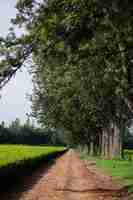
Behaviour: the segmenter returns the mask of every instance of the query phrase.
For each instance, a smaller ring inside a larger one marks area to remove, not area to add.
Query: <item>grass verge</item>
[[[86,154],[85,153],[81,153],[81,158],[88,161],[95,161],[97,167],[102,169],[108,174],[112,175],[112,176],[117,178],[118,179],[128,188],[129,192],[133,192],[133,162],[132,162],[128,160],[111,160],[103,159],[99,157],[90,157]]]

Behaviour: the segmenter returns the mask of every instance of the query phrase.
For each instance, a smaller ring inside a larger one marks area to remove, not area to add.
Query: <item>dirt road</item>
[[[51,168],[47,169],[45,165],[35,173],[34,173],[32,177],[27,177],[24,182],[24,186],[22,191],[15,191],[7,194],[3,196],[1,196],[0,200],[128,200],[128,197],[126,196],[126,192],[123,191],[123,187],[119,184],[115,182],[109,177],[102,174],[97,173],[91,165],[87,170],[87,168],[83,161],[79,158],[78,154],[71,150],[70,150],[55,161]]]

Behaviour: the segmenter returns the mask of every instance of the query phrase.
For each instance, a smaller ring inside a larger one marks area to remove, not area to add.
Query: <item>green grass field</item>
[[[127,186],[128,186],[129,190],[133,192],[133,150],[125,150],[125,160],[108,160],[102,159],[98,157],[89,157],[89,156],[85,154],[81,154],[81,158],[82,158],[89,161],[94,161],[96,162],[96,166],[103,169],[106,173],[111,175],[119,179],[124,184]]]
[[[0,145],[0,168],[3,167],[13,164],[17,164],[25,161],[30,159],[34,159],[33,160],[39,157],[44,157],[52,153],[59,152],[60,152],[66,149],[63,147],[53,147],[35,146],[17,145]]]

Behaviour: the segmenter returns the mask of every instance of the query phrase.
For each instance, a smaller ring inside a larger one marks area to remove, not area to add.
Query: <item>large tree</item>
[[[111,1],[103,0],[50,0],[46,1],[28,0],[20,0],[17,4],[18,13],[13,23],[25,28],[26,34],[20,38],[16,38],[12,31],[5,40],[1,39],[0,51],[2,59],[0,67],[1,67],[0,80],[3,86],[21,66],[27,58],[32,58],[32,70],[34,74],[35,90],[33,98],[33,108],[41,123],[53,127],[60,127],[72,132],[73,137],[79,142],[83,142],[89,143],[99,136],[103,155],[112,157],[120,155],[121,145],[122,131],[129,114],[132,110],[132,65],[133,29],[132,24],[133,20],[132,13],[133,2],[130,0],[115,0]]]

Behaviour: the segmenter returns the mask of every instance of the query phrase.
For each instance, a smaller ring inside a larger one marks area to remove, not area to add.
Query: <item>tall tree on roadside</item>
[[[41,1],[33,0],[20,0],[17,4],[18,13],[13,23],[26,28],[26,34],[20,38],[16,38],[12,32],[5,40],[1,38],[0,52],[2,59],[0,67],[1,68],[0,79],[1,85],[5,84],[21,66],[31,54],[34,65],[32,69],[34,74],[35,88],[35,95],[33,98],[33,107],[39,118],[40,122],[49,126],[57,127],[62,127],[72,132],[79,143],[82,139],[88,143],[94,140],[96,133],[100,131],[99,138],[101,137],[102,155],[110,157],[119,156],[121,148],[121,130],[129,115],[129,111],[132,111],[132,65],[133,29],[132,24],[133,20],[132,13],[133,2],[131,0],[125,1],[115,0],[111,1],[103,0],[62,0]],[[91,134],[93,131],[95,134]]]

